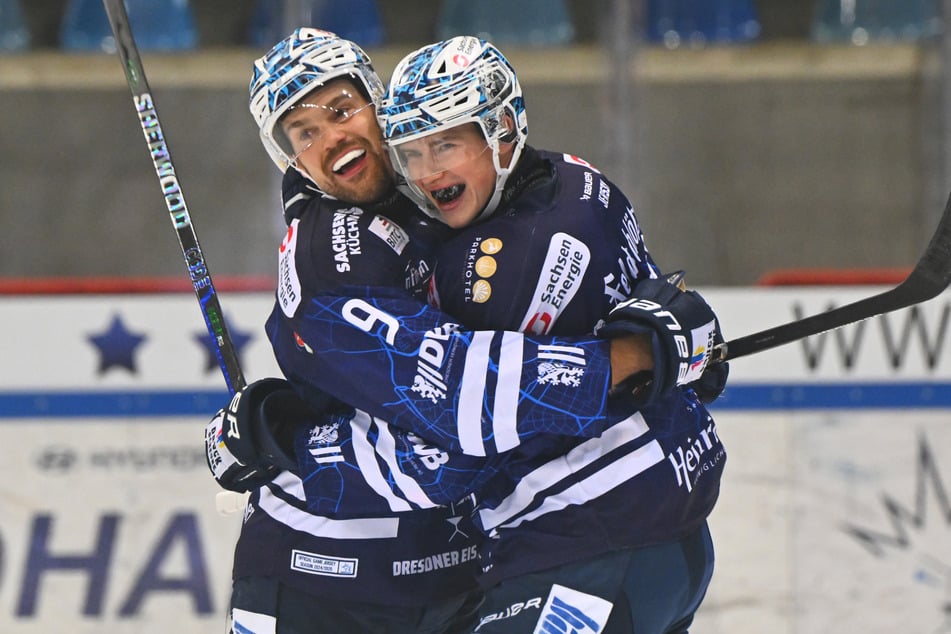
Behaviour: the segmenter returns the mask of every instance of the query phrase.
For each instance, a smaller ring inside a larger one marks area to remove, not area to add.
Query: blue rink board
[[[951,408],[951,383],[913,383],[791,384],[730,384],[722,396],[712,407],[715,411],[839,409],[932,409]],[[144,390],[140,391],[69,391],[0,392],[0,419],[93,417],[98,418],[160,417],[191,417],[206,418],[225,405],[230,397],[225,390]]]

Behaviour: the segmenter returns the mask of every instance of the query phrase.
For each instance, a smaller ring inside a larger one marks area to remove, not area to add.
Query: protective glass
[[[375,106],[374,101],[367,102],[363,96],[345,89],[336,94],[322,97],[319,103],[304,102],[296,104],[289,109],[280,122],[281,133],[280,144],[294,162],[332,130],[346,125],[362,112]]]
[[[468,123],[422,137],[403,141],[389,141],[388,145],[394,168],[409,181],[419,181],[443,172],[459,168],[479,158],[490,147],[476,124]]]

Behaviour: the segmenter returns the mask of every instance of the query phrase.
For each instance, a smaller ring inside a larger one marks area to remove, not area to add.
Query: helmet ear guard
[[[501,133],[499,137],[500,143],[507,143],[507,144],[516,142],[518,133],[511,115],[506,113],[502,116],[501,129]]]

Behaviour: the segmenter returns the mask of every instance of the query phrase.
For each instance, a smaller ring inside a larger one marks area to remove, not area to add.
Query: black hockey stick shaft
[[[190,279],[198,299],[202,314],[214,345],[219,364],[229,391],[233,394],[246,385],[235,347],[228,331],[216,291],[196,235],[170,155],[151,94],[123,0],[103,0],[115,39],[117,50],[133,99],[135,107],[164,196],[165,202],[181,246]]]
[[[729,341],[714,348],[713,361],[720,362],[750,355],[884,313],[904,308],[934,298],[946,289],[951,281],[951,196],[949,198],[937,228],[921,258],[906,279],[897,286],[885,292],[815,315]]]

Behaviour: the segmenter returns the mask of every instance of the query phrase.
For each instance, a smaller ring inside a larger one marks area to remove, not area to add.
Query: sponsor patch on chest
[[[409,242],[409,236],[399,225],[384,217],[378,215],[374,217],[369,226],[369,231],[380,238],[388,245],[400,256],[404,249]]]
[[[548,332],[560,314],[572,300],[580,287],[586,270],[591,260],[590,250],[584,242],[568,234],[559,232],[552,236],[545,261],[539,273],[538,281],[531,302],[520,327],[522,332],[540,335]]]
[[[351,271],[351,259],[362,254],[360,220],[363,212],[359,207],[334,211],[331,232],[331,246],[336,270],[341,273],[345,273]]]

